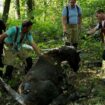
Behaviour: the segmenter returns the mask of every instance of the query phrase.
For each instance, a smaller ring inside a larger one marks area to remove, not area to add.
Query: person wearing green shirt
[[[12,72],[14,68],[14,66],[16,62],[17,56],[22,60],[24,61],[28,55],[24,53],[24,51],[22,47],[22,44],[26,42],[28,42],[32,47],[35,52],[38,56],[41,55],[40,49],[38,48],[36,43],[34,42],[33,37],[31,33],[31,29],[33,24],[30,20],[25,20],[25,22],[24,20],[20,26],[15,26],[11,27],[2,34],[1,34],[0,38],[0,42],[4,41],[4,42],[7,47],[6,52],[5,50],[5,55],[3,59],[4,59],[4,64],[8,65],[7,66],[6,71],[7,72],[9,73],[5,75],[11,74],[10,75],[11,77],[12,73]]]

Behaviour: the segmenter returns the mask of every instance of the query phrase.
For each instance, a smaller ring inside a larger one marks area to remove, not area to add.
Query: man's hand
[[[63,32],[63,37],[67,36],[68,33],[67,32]]]
[[[89,29],[91,30],[87,31],[87,35],[90,35],[96,32],[98,30],[96,28],[92,28],[94,29]]]
[[[67,41],[67,35],[68,33],[67,32],[63,32],[63,39],[62,37],[63,41]]]

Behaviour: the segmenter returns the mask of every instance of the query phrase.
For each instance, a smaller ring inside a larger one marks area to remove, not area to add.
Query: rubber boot
[[[12,78],[12,76],[14,68],[12,65],[7,65],[6,70],[4,75],[4,79],[5,78],[9,80],[13,79]]]
[[[0,56],[0,67],[3,68],[4,66],[3,62],[2,61],[2,56]]]
[[[29,57],[27,58],[26,59],[26,63],[25,70],[25,74],[29,71],[32,66],[33,62],[32,63],[32,59],[33,58]]]

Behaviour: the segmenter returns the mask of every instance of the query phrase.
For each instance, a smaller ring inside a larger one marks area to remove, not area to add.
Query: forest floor
[[[77,73],[79,74],[73,74],[69,75],[69,78],[70,84],[73,84],[76,90],[80,95],[84,94],[88,94],[87,97],[81,98],[75,101],[76,102],[71,102],[66,105],[105,105],[105,74],[101,71],[96,72],[98,71],[96,70],[97,68],[96,69],[92,69],[88,68],[84,67],[86,68],[80,68],[81,70]],[[0,105],[21,105],[13,99],[12,96],[10,96],[8,92],[7,92],[3,89],[0,88]],[[16,87],[12,87],[15,88],[16,92],[17,90],[17,88]],[[16,83],[18,80],[15,81],[15,82]],[[17,85],[19,84],[14,84]],[[97,69],[99,70],[99,68]]]
[[[92,57],[89,56],[89,52],[88,54],[83,54],[81,58],[82,58],[81,65],[79,70],[77,74],[72,74],[74,73],[70,71],[70,72],[66,74],[70,74],[68,76],[68,82],[69,82],[74,85],[74,86],[76,90],[80,95],[85,94],[87,94],[87,97],[81,98],[80,98],[74,102],[70,102],[66,105],[105,105],[105,71],[103,71],[102,72],[101,67],[89,67],[84,63],[91,59]],[[20,105],[19,103],[15,101],[9,93],[4,90],[6,89],[2,89],[1,85],[0,87],[0,105]],[[8,82],[6,80],[6,83],[10,84],[14,90],[15,89],[17,92],[18,86],[21,82],[23,78],[23,77],[22,73],[21,76],[17,72],[17,76],[14,78],[15,79]],[[91,51],[90,54],[91,55],[93,56],[94,54],[92,55]],[[89,58],[88,60],[86,59]]]

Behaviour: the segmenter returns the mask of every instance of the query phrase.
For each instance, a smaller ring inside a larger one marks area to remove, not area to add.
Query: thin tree
[[[28,0],[26,1],[27,7],[27,14],[28,18],[32,19],[34,17],[32,11],[33,13],[33,0]]]
[[[10,7],[10,4],[11,0],[5,0],[3,11],[2,20],[3,18],[4,22],[6,22],[8,18],[9,11]]]
[[[16,13],[17,19],[20,19],[21,15],[20,17],[20,0],[15,0]]]

